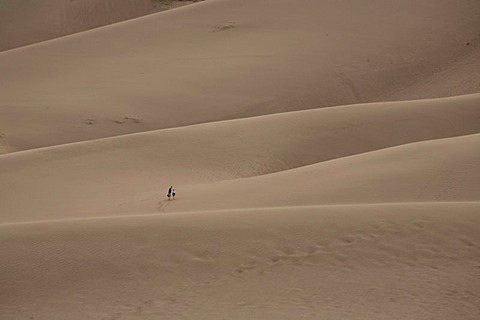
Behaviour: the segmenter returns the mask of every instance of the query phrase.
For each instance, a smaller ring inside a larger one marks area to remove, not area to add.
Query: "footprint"
[[[120,119],[114,120],[114,122],[118,124],[131,123],[141,123],[141,119],[131,117],[127,117],[127,116]]]
[[[247,271],[254,269],[256,266],[256,262],[251,262],[249,263],[240,265],[236,270],[235,269],[236,274],[242,274]]]
[[[306,249],[306,253],[309,255],[315,254],[319,251],[318,247],[314,246],[308,246]]]
[[[117,313],[114,315],[112,315],[110,319],[112,320],[121,319],[119,318],[123,315],[121,313]]]
[[[215,31],[223,31],[234,28],[237,26],[233,23],[224,23],[226,24],[222,24],[214,27],[215,29]]]
[[[199,252],[194,253],[192,259],[198,261],[206,262],[211,260],[210,256],[211,256],[209,251],[208,250],[204,250]]]
[[[463,237],[459,239],[461,243],[462,243],[468,247],[473,247],[476,245],[468,239],[464,237]]]
[[[144,305],[147,307],[153,307],[155,303],[156,302],[152,299],[151,299],[144,301]]]

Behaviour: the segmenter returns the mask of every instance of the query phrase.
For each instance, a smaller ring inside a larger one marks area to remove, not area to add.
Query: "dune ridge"
[[[366,207],[373,208],[377,207],[381,208],[403,206],[407,207],[410,206],[440,206],[444,205],[451,206],[462,205],[475,207],[480,204],[480,201],[475,200],[473,201],[414,201],[410,202],[406,201],[396,202],[359,203],[347,204],[342,203],[336,204],[326,204],[304,205],[290,206],[286,205],[277,207],[273,206],[263,207],[249,207],[229,209],[219,209],[195,210],[171,212],[159,212],[153,213],[150,211],[143,213],[139,212],[131,215],[124,214],[104,216],[79,217],[44,220],[34,220],[0,223],[0,227],[23,226],[42,224],[54,224],[71,223],[89,221],[116,219],[133,219],[152,218],[161,216],[192,215],[198,214],[202,215],[207,214],[219,214],[232,213],[237,214],[253,212],[269,212],[289,210],[305,210],[316,209],[320,210],[332,208],[339,208]]]
[[[46,0],[26,1],[2,0],[0,4],[0,52],[38,43],[103,26],[112,24],[169,9],[196,2],[197,1],[157,0],[75,0]]]
[[[146,16],[27,47],[0,53],[0,87],[2,91],[0,126],[6,135],[2,141],[15,151],[157,129],[313,108],[390,100],[417,100],[427,78],[437,76],[439,69],[466,55],[478,56],[479,48],[476,42],[480,28],[477,18],[480,14],[480,5],[475,1],[465,1],[462,6],[454,6],[448,1],[423,1],[421,5],[414,1],[372,1],[368,6],[356,1],[304,1],[292,11],[290,1],[218,1],[214,0]],[[457,95],[475,93],[480,89],[474,72],[455,73],[452,68],[448,79],[442,79]],[[440,87],[430,87],[428,97],[443,97],[452,92]],[[408,15],[408,23],[402,17]]]
[[[127,213],[141,202],[141,211],[161,207],[163,202],[156,204],[163,196],[159,194],[161,187],[174,181],[193,201],[188,204],[189,210],[198,210],[208,198],[214,199],[210,209],[220,205],[216,197],[207,197],[206,194],[222,194],[228,204],[232,198],[224,194],[224,184],[219,184],[221,191],[204,185],[224,180],[233,180],[232,185],[238,185],[237,178],[260,176],[315,164],[323,165],[327,182],[348,172],[355,174],[357,158],[350,158],[352,162],[332,170],[326,160],[350,161],[341,158],[415,142],[473,134],[472,137],[460,137],[452,141],[462,141],[462,150],[454,142],[431,148],[432,142],[404,151],[392,151],[401,160],[390,163],[389,150],[379,150],[388,157],[373,155],[372,163],[366,165],[373,170],[382,163],[383,172],[371,174],[387,180],[389,162],[393,170],[404,170],[414,177],[412,169],[416,167],[412,161],[417,153],[426,154],[436,152],[445,160],[460,154],[473,160],[476,156],[476,135],[480,130],[479,94],[454,98],[396,103],[381,103],[325,108],[183,127],[21,152],[0,156],[2,178],[0,182],[6,193],[5,200],[0,203],[0,209],[8,219],[29,219],[29,213],[34,212],[33,220],[68,215],[116,214],[120,211]],[[323,184],[319,173],[319,181],[303,191],[306,197],[324,193],[325,198],[335,199],[334,190],[352,188],[346,180],[334,189],[331,183]],[[303,190],[299,182],[313,173],[300,174],[296,171],[293,175],[274,185],[286,189],[292,182],[292,188]],[[243,185],[241,194],[257,193],[256,182]],[[370,198],[365,193],[355,196],[356,191],[339,193],[353,199]],[[272,201],[284,202],[290,197],[271,192]],[[372,188],[385,189],[389,185],[386,180]],[[352,184],[359,188],[367,176]],[[262,188],[269,188],[269,177]],[[473,173],[467,178],[474,179],[479,175]],[[417,177],[426,177],[427,171]],[[440,154],[443,147],[446,155]],[[238,204],[246,201],[245,196]],[[416,170],[425,170],[423,166]]]
[[[0,47],[0,51],[8,50],[45,41],[67,35],[141,16],[154,12],[152,1],[148,0],[133,1],[129,0],[112,1],[108,0],[89,0],[73,1],[69,0],[29,1],[21,1],[3,0],[0,6]]]
[[[381,150],[334,160],[264,176],[242,179],[231,183],[227,181],[212,185],[187,188],[195,205],[213,208],[222,208],[222,199],[228,199],[228,206],[239,206],[246,202],[254,206],[317,204],[407,202],[424,201],[477,201],[480,197],[480,191],[476,187],[480,181],[480,176],[478,168],[480,154],[475,147],[479,143],[480,135],[475,135],[421,142]],[[163,210],[181,210],[183,203],[175,203],[175,209],[166,208]],[[269,189],[268,193],[261,193],[264,189]],[[214,197],[207,197],[206,194],[214,194]],[[431,159],[437,159],[434,163]]]

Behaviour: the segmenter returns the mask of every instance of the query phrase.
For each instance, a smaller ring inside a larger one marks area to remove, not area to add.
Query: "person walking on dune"
[[[174,187],[172,190],[172,195],[173,201],[175,199],[176,191]]]
[[[172,194],[172,190],[173,186],[170,186],[168,190],[167,197],[169,201],[170,199]]]

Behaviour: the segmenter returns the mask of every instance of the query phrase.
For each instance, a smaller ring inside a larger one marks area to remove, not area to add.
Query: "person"
[[[168,200],[170,200],[172,192],[172,188],[174,187],[170,186],[168,190],[167,196]]]
[[[173,200],[175,199],[176,191],[174,187],[172,190],[172,194]]]

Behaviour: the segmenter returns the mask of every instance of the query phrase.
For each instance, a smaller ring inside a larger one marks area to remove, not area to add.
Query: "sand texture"
[[[203,0],[190,1],[180,0],[21,0],[0,0],[0,51],[8,50],[45,41],[99,27],[182,6]]]
[[[113,1],[87,0],[41,2],[0,0],[0,45],[17,43],[0,54],[0,319],[150,320],[159,319],[367,319],[476,320],[480,318],[480,72],[480,3],[475,0],[450,1],[444,0],[300,0]],[[178,190],[175,199],[166,199],[167,188],[172,185]]]

